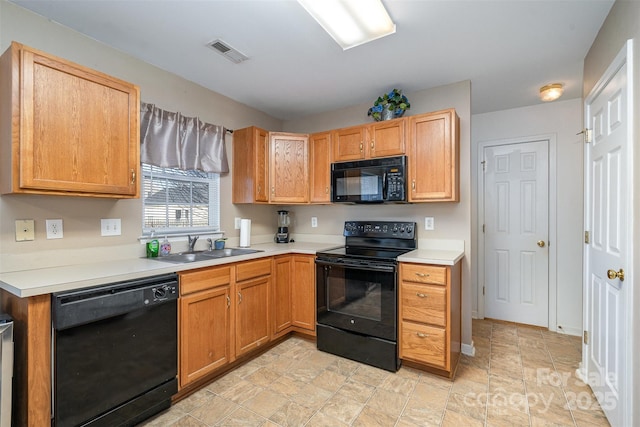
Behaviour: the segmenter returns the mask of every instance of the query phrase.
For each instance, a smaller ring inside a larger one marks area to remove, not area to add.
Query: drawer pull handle
[[[242,303],[242,296],[241,292],[238,292],[239,300],[238,304]]]
[[[425,338],[429,337],[429,335],[424,333],[418,332],[415,334],[420,338]]]
[[[230,307],[231,303],[231,301],[229,295],[226,296],[227,302],[227,306]]]
[[[422,293],[416,293],[416,297],[417,296],[420,298],[426,298],[427,296],[426,294]]]
[[[416,272],[415,274],[419,277],[428,277],[431,275],[429,274]]]

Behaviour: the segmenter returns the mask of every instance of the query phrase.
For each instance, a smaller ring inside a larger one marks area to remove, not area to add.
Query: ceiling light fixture
[[[546,102],[555,100],[559,98],[563,93],[563,84],[559,83],[549,84],[544,86],[540,88],[540,96],[541,100]]]
[[[380,0],[297,0],[305,9],[341,47],[345,50],[391,34],[395,33],[396,27]]]

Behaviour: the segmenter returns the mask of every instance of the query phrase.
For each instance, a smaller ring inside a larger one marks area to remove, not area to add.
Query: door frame
[[[632,210],[632,215],[628,215],[627,265],[625,269],[625,276],[627,296],[624,300],[626,307],[626,338],[627,343],[624,369],[628,374],[621,388],[620,398],[624,398],[623,419],[623,425],[633,425],[633,410],[633,384],[638,375],[633,368],[633,361],[635,341],[633,332],[639,328],[634,325],[633,311],[634,305],[634,264],[635,260],[633,248],[636,235],[634,224],[634,183],[635,179],[634,168],[634,105],[635,101],[634,92],[633,40],[628,39],[584,100],[583,113],[585,127],[589,127],[589,107],[621,67],[627,65],[627,121],[629,125],[627,132],[627,174],[628,187],[626,196],[630,202],[628,209]],[[586,332],[589,323],[588,302],[588,245],[584,245],[583,252],[583,327]],[[587,182],[587,150],[584,150],[584,182],[585,186],[584,205],[584,229],[589,230],[591,196],[586,190]],[[582,361],[576,373],[587,382],[591,373],[587,371],[588,346],[582,340]]]
[[[482,163],[484,156],[484,151],[486,147],[508,145],[547,140],[549,149],[548,171],[549,175],[548,210],[549,229],[548,240],[549,266],[548,283],[549,287],[548,294],[549,301],[548,318],[549,331],[557,331],[557,259],[556,226],[557,219],[556,210],[556,181],[556,134],[544,134],[530,136],[491,140],[478,143],[477,153],[478,165],[477,171],[478,211],[477,220],[478,240],[478,273],[477,300],[478,306],[477,317],[484,320],[485,314],[485,297],[482,291],[485,284],[485,238],[481,228],[485,224],[484,211],[484,171]]]

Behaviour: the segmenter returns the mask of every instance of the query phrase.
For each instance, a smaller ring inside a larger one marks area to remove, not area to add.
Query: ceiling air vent
[[[231,61],[235,63],[239,63],[244,61],[248,59],[248,57],[221,40],[218,39],[208,43],[208,47],[219,53]]]

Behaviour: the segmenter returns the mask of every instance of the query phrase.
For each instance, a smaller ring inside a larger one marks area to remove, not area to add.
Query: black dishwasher
[[[178,285],[177,274],[168,274],[72,291],[52,294],[52,320],[53,336],[52,369],[53,425],[57,427],[76,426],[131,426],[169,407],[171,396],[177,392],[177,313]]]

